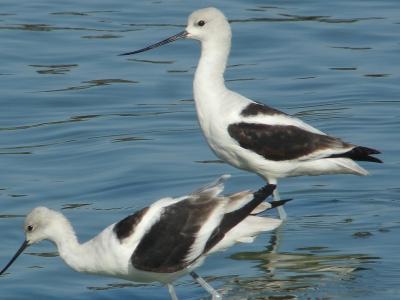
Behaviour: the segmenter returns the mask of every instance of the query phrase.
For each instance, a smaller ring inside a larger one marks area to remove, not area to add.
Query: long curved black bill
[[[25,240],[21,246],[16,253],[5,267],[0,271],[0,275],[2,275],[12,264],[18,257],[29,245],[28,241]]]
[[[148,46],[139,50],[136,50],[136,51],[119,54],[119,56],[136,54],[139,53],[147,51],[164,45],[175,41],[186,37],[188,34],[189,33],[185,30],[181,32],[166,39],[154,44]]]

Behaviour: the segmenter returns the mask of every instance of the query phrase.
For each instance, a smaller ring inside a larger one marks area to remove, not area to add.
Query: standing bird
[[[305,175],[344,174],[368,175],[367,171],[358,165],[355,161],[367,161],[381,163],[382,161],[370,155],[381,153],[374,149],[347,143],[335,137],[330,136],[294,117],[266,105],[256,102],[228,89],[225,85],[224,74],[231,46],[231,28],[225,16],[216,8],[211,7],[195,11],[189,16],[187,26],[185,30],[160,42],[136,51],[120,54],[129,55],[146,51],[183,38],[195,39],[201,42],[201,56],[195,73],[193,85],[195,103],[200,126],[209,146],[220,159],[238,168],[256,173],[273,185],[280,178]],[[285,212],[281,206],[278,210],[281,219],[286,219]],[[274,192],[274,200],[280,200],[277,188]]]
[[[218,195],[224,190],[223,181],[230,176],[224,175],[214,182],[186,196],[175,198],[164,198],[107,227],[94,238],[82,244],[79,243],[72,226],[63,214],[44,207],[37,207],[27,215],[24,227],[26,239],[9,263],[0,272],[1,276],[27,247],[43,240],[49,240],[55,244],[62,259],[73,269],[79,272],[115,277],[137,282],[160,282],[166,284],[173,300],[177,298],[172,282],[183,275],[189,274],[212,295],[212,299],[221,299],[220,295],[203,279],[195,273],[194,269],[201,265],[208,254],[225,249],[238,242],[252,242],[257,234],[277,228],[282,223],[279,219],[257,216],[261,212],[283,204],[289,200],[271,203],[263,202],[274,191],[275,185],[267,185],[255,192],[243,191],[227,196]]]

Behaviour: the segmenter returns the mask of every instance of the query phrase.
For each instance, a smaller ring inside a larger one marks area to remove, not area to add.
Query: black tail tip
[[[287,203],[288,202],[294,200],[291,198],[287,199],[286,199],[275,201],[270,202],[271,206],[271,208],[273,208],[281,206]]]
[[[271,195],[275,189],[276,187],[276,185],[274,184],[267,184],[255,192],[254,193],[254,197],[262,197],[264,199]]]
[[[377,154],[381,154],[381,151],[371,148],[364,147],[360,147],[363,148],[365,150],[367,150],[369,156],[370,155]]]
[[[361,160],[378,163],[383,163],[383,161],[378,158],[372,156],[370,155],[381,154],[381,151],[371,148],[360,146],[357,147],[353,149],[353,150],[363,153],[359,156],[364,156],[362,155],[366,156],[360,159]]]
[[[259,189],[257,192],[271,192],[271,193],[276,189],[277,185],[273,184],[266,184],[266,185]]]
[[[355,161],[365,161],[379,163],[383,163],[383,161],[371,155],[380,154],[381,152],[375,149],[362,146],[355,146],[354,148],[344,153],[337,154],[333,154],[327,158],[341,158],[339,157],[349,158]]]
[[[366,161],[378,163],[383,163],[383,162],[382,160],[372,156],[368,156],[368,159]]]

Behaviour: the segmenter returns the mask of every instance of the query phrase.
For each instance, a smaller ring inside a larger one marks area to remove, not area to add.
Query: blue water
[[[261,235],[253,244],[239,245],[208,258],[199,271],[228,299],[398,299],[400,291],[399,152],[400,113],[399,56],[400,3],[396,0],[344,1],[197,1],[79,1],[28,1],[2,0],[0,14],[0,233],[0,266],[6,263],[23,240],[22,225],[24,215],[36,206],[43,205],[63,211],[75,226],[80,240],[87,240],[107,225],[164,196],[180,196],[226,172],[233,175],[226,188],[228,192],[259,187],[264,184],[258,177],[218,162],[205,143],[197,124],[192,95],[192,79],[199,55],[199,45],[193,41],[180,41],[156,50],[132,57],[117,57],[119,53],[140,48],[181,31],[190,11],[213,4],[223,10],[231,21],[233,33],[233,47],[226,76],[229,87],[245,95],[300,117],[323,131],[355,143],[380,149],[385,164],[361,164],[372,173],[367,177],[343,175],[281,179],[280,188],[282,196],[296,199],[286,206],[290,219],[278,232]],[[1,299],[169,299],[166,289],[159,285],[140,285],[120,280],[79,274],[65,266],[50,243],[44,242],[29,248],[0,280]],[[177,293],[183,299],[208,299],[208,294],[185,276],[177,284]]]

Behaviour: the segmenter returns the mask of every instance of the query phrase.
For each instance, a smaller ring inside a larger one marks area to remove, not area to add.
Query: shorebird
[[[263,201],[274,192],[275,185],[267,185],[255,192],[243,191],[227,196],[220,195],[224,187],[223,182],[229,175],[224,175],[212,183],[188,195],[177,198],[164,198],[107,227],[92,239],[82,244],[79,243],[72,226],[63,214],[45,207],[37,207],[26,216],[24,228],[26,238],[22,245],[6,266],[0,272],[1,276],[27,247],[43,240],[49,240],[55,244],[61,257],[69,267],[79,272],[115,277],[137,282],[160,282],[167,285],[172,300],[178,299],[172,282],[182,276],[188,274],[212,295],[212,299],[221,299],[220,294],[216,291],[201,277],[193,270],[202,264],[207,255],[227,248],[238,242],[251,243],[258,233],[275,229],[281,224],[281,220],[257,215],[262,212],[285,203],[289,200],[269,203]]]
[[[370,155],[381,153],[377,150],[348,143],[338,138],[330,136],[298,119],[279,110],[247,98],[227,88],[224,81],[224,74],[231,46],[231,29],[228,21],[222,12],[215,8],[211,7],[194,11],[190,16],[185,30],[162,41],[136,51],[120,54],[127,55],[140,53],[169,43],[181,39],[193,39],[201,42],[201,56],[195,73],[193,85],[194,96],[198,119],[200,126],[209,146],[219,158],[235,167],[256,173],[272,184],[277,184],[278,179],[293,176],[333,174],[343,174],[368,175],[367,171],[358,165],[355,161],[367,161],[381,163],[382,161]],[[277,209],[281,219],[286,219],[286,214],[282,206]],[[278,188],[274,190],[274,200],[279,200]]]

